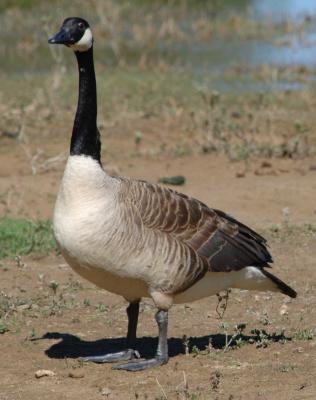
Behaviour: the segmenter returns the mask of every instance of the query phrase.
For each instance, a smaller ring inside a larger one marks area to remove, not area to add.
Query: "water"
[[[159,40],[154,50],[156,59],[164,59],[172,66],[173,70],[190,70],[197,86],[222,91],[231,92],[285,90],[295,90],[304,89],[316,79],[310,71],[316,70],[316,0],[222,0],[221,4],[216,16],[216,22],[222,21],[224,27],[228,27],[233,19],[239,18],[241,31],[237,34],[232,30],[225,34],[221,34],[220,30],[208,39],[200,41],[190,37],[193,25],[203,14],[203,4],[188,10],[184,15],[177,15],[177,9],[164,6],[164,11],[158,11],[153,20],[160,23],[171,14],[187,35],[187,39]],[[7,23],[8,28],[13,27],[13,31],[8,30],[2,22],[0,14],[0,35],[2,39],[0,46],[0,73],[18,77],[22,74],[38,74],[50,71],[55,62],[52,58],[46,40],[47,32],[40,32],[40,24],[34,29],[34,20],[30,19],[27,25]],[[141,46],[130,40],[131,27],[135,20],[128,19],[124,22],[127,32],[127,43],[130,47],[128,51],[127,61],[131,65],[138,63],[142,50]],[[116,61],[109,45],[98,41],[97,62],[103,65],[115,65]],[[247,35],[248,25],[251,21],[267,28]],[[27,52],[27,46],[31,46],[34,36],[38,44],[36,50]],[[66,63],[73,63],[71,55],[64,51]],[[142,25],[143,17],[140,13],[136,24]],[[243,24],[245,24],[245,34],[243,34]],[[88,18],[96,18],[91,14]],[[23,18],[22,13],[19,18]]]
[[[197,81],[207,86],[220,91],[251,91],[294,90],[303,89],[316,79],[313,74],[298,77],[293,73],[288,73],[288,78],[273,76],[274,71],[295,67],[299,67],[301,71],[308,70],[316,70],[316,0],[254,0],[242,2],[226,12],[242,18],[251,19],[275,26],[285,26],[289,23],[296,27],[289,33],[276,30],[274,34],[268,33],[266,37],[242,40],[238,37],[231,36],[223,38],[219,37],[202,44],[179,49],[182,59],[191,64]],[[263,65],[267,66],[266,70],[271,69],[271,76],[256,78],[253,73],[247,74],[247,67],[251,72]],[[246,72],[235,78],[227,79],[227,72],[235,67],[246,70]]]
[[[267,18],[272,19],[275,21],[284,21],[290,19],[294,21],[299,21],[303,19],[307,16],[311,16],[316,14],[316,2],[313,0],[254,0],[251,2],[255,17],[259,19],[263,18]]]

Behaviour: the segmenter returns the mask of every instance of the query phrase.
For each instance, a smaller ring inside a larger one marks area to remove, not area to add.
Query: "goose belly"
[[[121,239],[122,235],[118,233],[116,221],[107,210],[98,211],[96,207],[88,207],[95,211],[95,215],[91,214],[85,216],[84,210],[81,210],[76,216],[74,209],[65,213],[58,213],[58,206],[54,218],[54,233],[62,254],[65,259],[72,269],[81,276],[99,287],[124,297],[129,300],[134,300],[144,296],[148,296],[148,287],[142,273],[141,263],[133,253],[132,249],[128,250],[122,246]],[[107,215],[107,218],[100,219],[100,215]]]
[[[148,295],[147,285],[144,280],[139,278],[136,271],[140,272],[137,266],[137,260],[133,260],[132,256],[128,257],[127,252],[121,252],[115,232],[113,222],[108,227],[103,220],[102,226],[99,231],[97,221],[91,227],[91,217],[89,220],[89,224],[85,223],[76,224],[75,219],[71,218],[64,218],[61,222],[57,216],[54,220],[54,228],[55,236],[63,256],[72,269],[81,276],[99,287],[107,290],[113,293],[124,296],[126,299],[133,300]]]
[[[147,286],[144,281],[126,276],[121,276],[115,273],[111,272],[111,268],[107,268],[104,264],[100,267],[93,265],[85,265],[71,255],[64,249],[62,249],[62,253],[65,259],[72,269],[82,277],[99,287],[115,294],[122,296],[129,301],[133,301],[143,297],[148,297],[149,295]]]

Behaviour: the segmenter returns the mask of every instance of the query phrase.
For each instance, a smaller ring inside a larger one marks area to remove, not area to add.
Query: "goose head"
[[[47,41],[51,44],[63,44],[71,48],[75,51],[83,52],[87,51],[92,47],[93,43],[93,38],[91,30],[89,25],[87,21],[81,18],[77,17],[72,17],[65,19],[59,31]]]

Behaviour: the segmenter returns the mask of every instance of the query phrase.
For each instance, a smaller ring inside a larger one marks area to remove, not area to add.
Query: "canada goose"
[[[296,298],[296,292],[267,270],[272,260],[263,237],[224,212],[210,208],[198,200],[158,185],[126,178],[109,176],[102,167],[100,157],[100,136],[96,124],[97,110],[96,85],[93,56],[93,37],[88,23],[83,18],[66,18],[58,33],[49,39],[50,44],[63,44],[73,49],[78,62],[79,74],[79,99],[71,138],[70,151],[56,203],[54,214],[54,233],[64,258],[78,274],[102,288],[124,297],[129,303],[127,310],[128,321],[127,344],[126,350],[120,352],[88,357],[84,360],[99,362],[127,361],[114,368],[135,371],[167,363],[168,359],[167,334],[168,312],[173,303],[186,303],[216,294],[224,289],[233,288],[276,291]],[[156,357],[147,360],[139,359],[135,346],[139,304],[142,297],[151,297],[158,310],[156,316],[159,332],[159,338]]]

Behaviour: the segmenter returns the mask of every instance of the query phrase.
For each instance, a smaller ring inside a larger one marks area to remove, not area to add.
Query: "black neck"
[[[101,145],[99,132],[96,125],[97,113],[97,105],[96,82],[93,57],[93,46],[88,51],[82,52],[74,52],[77,58],[79,73],[79,96],[76,114],[73,129],[71,141],[70,152],[71,155],[84,155],[89,156],[96,160],[100,163],[100,155]]]

